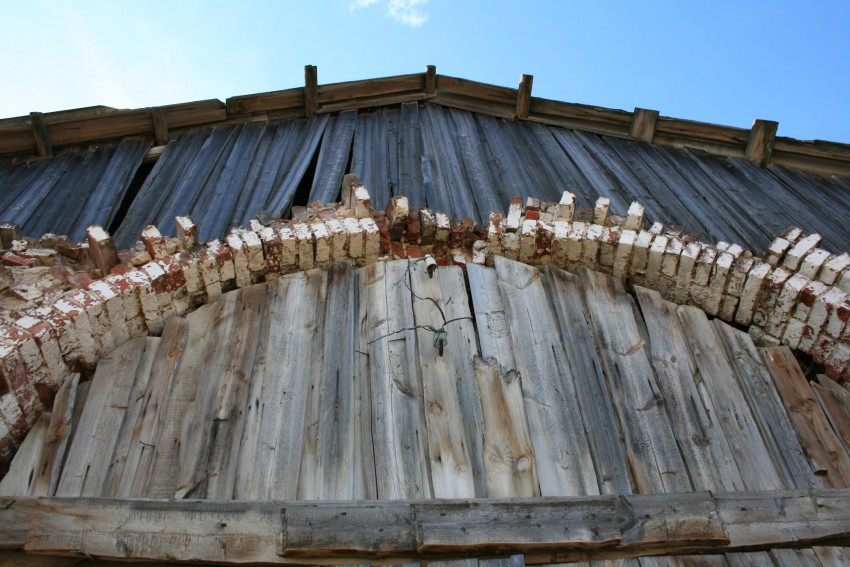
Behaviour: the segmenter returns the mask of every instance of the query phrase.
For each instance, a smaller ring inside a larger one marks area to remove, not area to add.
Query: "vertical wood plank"
[[[648,143],[652,143],[654,137],[656,126],[659,116],[659,111],[640,108],[635,108],[633,114],[632,121],[630,127],[630,136],[635,139],[643,141]]]
[[[685,465],[674,438],[662,395],[658,388],[655,375],[648,356],[646,342],[635,320],[632,300],[626,293],[620,280],[583,268],[578,271],[584,288],[585,298],[591,318],[604,373],[619,417],[626,444],[626,454],[631,467],[635,488],[642,493],[671,492],[688,491],[692,489]]]
[[[151,477],[155,451],[160,442],[160,435],[165,427],[169,400],[168,396],[183,352],[186,347],[189,325],[188,321],[181,317],[173,317],[166,322],[158,348],[150,370],[149,380],[141,399],[142,404],[136,421],[130,434],[130,445],[120,482],[113,495],[121,497],[145,497],[144,490]]]
[[[402,261],[385,263],[381,262],[360,269],[361,299],[359,318],[361,331],[368,346],[369,366],[372,397],[372,422],[377,489],[379,499],[427,499],[433,496],[428,468],[427,431],[423,406],[422,382],[418,363],[416,338],[410,292],[403,284],[402,279],[406,273],[406,263]]]
[[[497,256],[496,269],[513,341],[513,355],[520,375],[528,422],[533,444],[541,496],[557,496],[599,494],[599,488],[571,372],[562,347],[562,342],[551,304],[539,271],[535,268]]]
[[[186,344],[191,346],[180,356],[180,364],[166,394],[167,404],[164,414],[162,428],[158,441],[153,449],[152,462],[146,483],[137,485],[133,491],[151,498],[172,498],[177,488],[181,464],[187,457],[187,452],[197,431],[193,426],[194,409],[199,383],[206,378],[201,375],[204,360],[208,355],[208,347],[219,303],[216,302],[202,306],[187,316],[188,330]]]
[[[688,349],[684,330],[678,318],[676,304],[663,300],[658,292],[636,286],[635,290],[649,335],[649,350],[658,381],[659,388],[664,396],[675,435],[680,442],[680,449],[688,467],[695,490],[732,491],[745,490],[745,485],[734,459],[733,453],[719,424],[715,420],[716,412],[710,398],[701,396],[697,384],[699,373]]]
[[[145,350],[146,337],[140,337],[127,342],[99,360],[87,399],[55,494],[63,497],[86,496],[100,496],[108,467],[104,463],[105,455],[112,455],[118,432],[128,404],[135,375]]]
[[[7,473],[0,481],[0,496],[13,496],[22,497],[35,495],[39,470],[48,441],[48,433],[52,415],[47,411],[38,418],[19,447]]]
[[[850,487],[850,457],[836,436],[815,397],[791,350],[787,347],[769,347],[760,349],[761,355],[771,375],[813,471],[817,474],[824,475],[831,486],[837,488]]]
[[[738,385],[758,424],[762,437],[787,488],[819,488],[822,483],[813,473],[804,455],[796,434],[770,375],[750,335],[716,319],[713,322],[714,328],[724,348],[729,361],[734,361],[733,368]]]
[[[753,413],[735,378],[735,372],[725,353],[712,325],[703,311],[692,306],[680,306],[677,312],[683,327],[688,330],[686,334],[688,345],[702,378],[705,391],[704,397],[712,399],[715,409],[715,417],[719,422],[732,450],[740,472],[750,490],[777,490],[785,487],[785,483],[763,440]]]
[[[531,96],[533,80],[533,76],[531,75],[521,74],[517,95],[516,110],[516,117],[521,119],[528,118],[531,102]]]
[[[305,113],[308,118],[314,115],[318,109],[318,90],[317,67],[312,65],[305,65]]]
[[[426,68],[424,84],[424,90],[425,94],[435,94],[436,90],[436,66],[432,65],[428,65]]]
[[[40,157],[50,156],[53,155],[51,144],[49,138],[47,127],[43,113],[39,112],[31,112],[30,115],[31,126],[35,142],[37,154]]]
[[[837,437],[842,443],[846,451],[850,452],[850,412],[845,411],[844,407],[836,400],[831,395],[821,384],[811,383],[812,388],[820,405],[823,410]],[[824,379],[829,380],[825,376]]]
[[[41,496],[53,496],[59,481],[67,450],[73,433],[72,424],[72,419],[77,400],[77,392],[80,376],[77,372],[67,378],[55,396],[47,436],[47,444],[43,453],[34,494]]]
[[[770,161],[776,138],[776,134],[778,127],[778,122],[760,119],[756,119],[753,123],[750,133],[745,153],[746,157],[755,163],[760,167],[765,167]]]
[[[421,369],[431,477],[434,495],[438,498],[470,498],[486,496],[486,484],[483,480],[483,462],[481,458],[480,401],[472,407],[462,408],[460,397],[461,381],[470,379],[473,375],[472,361],[477,352],[477,343],[470,321],[459,317],[470,317],[462,273],[458,267],[438,269],[433,278],[429,276],[424,263],[402,262],[402,267],[406,270],[402,283],[412,289],[412,305],[416,330],[418,361]],[[441,356],[434,343],[434,329],[442,329],[444,322],[440,309],[450,323],[445,327],[448,341]],[[455,295],[443,294],[442,281],[452,276],[462,284],[454,287]],[[477,390],[469,398],[478,401]]]
[[[495,269],[473,264],[467,264],[467,275],[474,307],[477,334],[479,339],[481,354],[483,358],[493,358],[506,370],[515,369],[515,363],[512,350],[512,340],[510,331]]]
[[[155,140],[156,145],[165,145],[169,140],[169,135],[166,111],[159,107],[151,108],[151,116]]]
[[[578,277],[563,270],[547,267],[545,271],[547,282],[554,305],[563,339],[564,350],[573,375],[580,378],[575,381],[576,390],[599,484],[601,494],[625,494],[633,492],[628,464],[625,458],[621,433],[596,350],[594,338],[590,328],[589,315],[584,304],[582,284]]]

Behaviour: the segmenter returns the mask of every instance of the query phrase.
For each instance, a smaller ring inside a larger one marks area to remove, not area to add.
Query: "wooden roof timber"
[[[383,106],[426,100],[439,104],[503,118],[532,121],[669,146],[698,148],[715,155],[746,157],[762,166],[772,163],[826,175],[850,176],[850,144],[800,140],[776,136],[777,122],[755,119],[752,129],[746,129],[661,116],[657,111],[637,108],[632,112],[545,99],[531,96],[533,76],[522,75],[518,88],[503,87],[437,74],[435,66],[428,66],[426,72],[322,85],[318,84],[316,67],[305,66],[305,87],[228,98],[225,103],[215,99],[151,108],[124,110],[95,107],[0,120],[0,155],[19,154],[49,155],[53,148],[106,141],[134,135],[153,136],[160,145],[186,128],[224,123],[302,117],[314,114]]]

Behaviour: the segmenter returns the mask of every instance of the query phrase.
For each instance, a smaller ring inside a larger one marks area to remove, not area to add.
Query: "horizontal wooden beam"
[[[264,563],[334,564],[344,561],[372,561],[437,559],[456,557],[526,555],[526,562],[544,563],[586,558],[712,552],[717,553],[777,547],[807,547],[813,544],[846,545],[850,539],[850,489],[809,491],[799,490],[711,494],[707,492],[668,494],[498,500],[306,502],[160,501],[84,498],[0,499],[0,548],[19,549],[41,554],[70,555],[126,560]]]

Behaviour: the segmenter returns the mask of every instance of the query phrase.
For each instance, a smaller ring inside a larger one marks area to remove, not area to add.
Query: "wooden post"
[[[305,68],[305,112],[307,117],[310,117],[314,115],[318,109],[318,92],[317,71],[317,67],[312,65],[307,65]]]
[[[527,118],[529,114],[531,93],[532,90],[533,76],[522,74],[520,80],[517,96],[516,113],[516,118]]]
[[[746,150],[746,157],[761,167],[765,167],[770,161],[776,137],[778,122],[760,119],[756,119],[753,124]]]
[[[630,136],[635,139],[644,141],[648,143],[652,143],[659,115],[659,111],[640,108],[635,108],[630,128]]]
[[[156,145],[163,145],[167,143],[169,138],[167,119],[165,111],[161,107],[151,108],[151,113],[155,137],[155,141]]]
[[[39,157],[50,156],[53,154],[51,145],[49,140],[46,123],[43,114],[39,112],[30,112],[31,121],[31,125],[36,144],[37,154]]]
[[[425,80],[425,85],[424,90],[425,94],[435,94],[436,88],[436,67],[433,65],[429,65],[426,67]]]

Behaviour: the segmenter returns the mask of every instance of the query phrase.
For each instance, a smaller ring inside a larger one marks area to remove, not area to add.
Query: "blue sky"
[[[439,73],[505,86],[516,86],[521,73],[534,75],[534,96],[629,110],[639,107],[659,110],[663,115],[748,128],[756,117],[779,121],[779,136],[850,142],[850,2],[844,1],[628,2],[410,0],[216,1],[174,0],[170,2],[1,0],[0,55],[4,71],[0,93],[0,118],[94,105],[135,108],[303,86],[303,65],[317,64],[320,84],[423,71],[428,64],[436,65]]]

